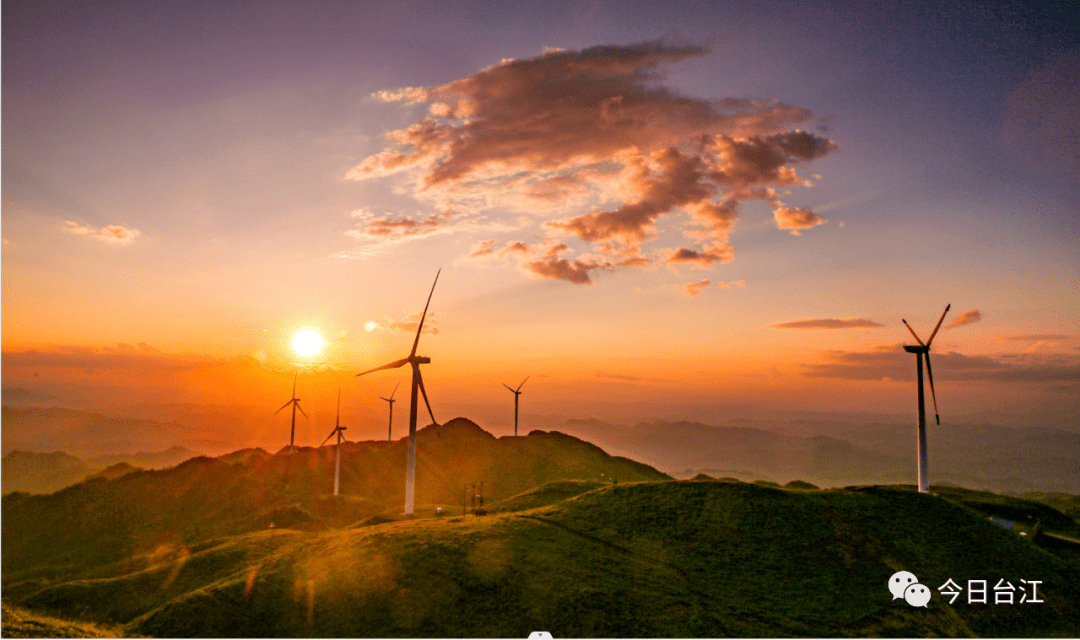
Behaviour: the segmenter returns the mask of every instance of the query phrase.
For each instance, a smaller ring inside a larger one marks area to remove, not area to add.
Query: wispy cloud
[[[711,285],[710,280],[706,279],[696,283],[690,283],[684,284],[681,288],[681,292],[688,297],[693,297],[698,295]]]
[[[1000,336],[996,340],[1008,342],[1027,342],[1050,341],[1061,341],[1069,339],[1071,336],[1060,334],[1016,334],[1012,335]]]
[[[972,309],[961,314],[951,321],[947,328],[953,328],[980,321],[982,317],[980,311],[977,309]]]
[[[618,374],[599,372],[595,375],[598,377],[627,382],[662,382],[662,380],[623,374]]]
[[[878,328],[885,325],[868,320],[857,318],[848,318],[846,319],[808,319],[791,321],[770,325],[771,328],[792,329],[840,329],[863,328]]]
[[[416,312],[399,319],[385,319],[381,322],[369,321],[365,324],[365,330],[369,332],[380,329],[409,333],[415,335],[417,329],[423,312]],[[436,312],[430,310],[427,314],[427,318],[424,323],[424,333],[435,335],[439,334],[439,329],[433,326],[435,319]]]
[[[951,351],[932,354],[935,381],[954,380],[1011,383],[1019,382],[1040,383],[1080,383],[1080,357],[1069,355],[1050,355],[1020,354],[997,356],[970,356]],[[824,354],[825,362],[801,365],[805,376],[859,380],[912,380],[915,376],[915,364],[910,354],[903,351],[901,345],[887,345],[864,351],[829,351]]]
[[[127,245],[133,242],[140,234],[139,230],[126,228],[119,225],[107,225],[98,229],[94,229],[80,224],[74,221],[64,220],[64,230],[74,234],[87,236],[109,244],[122,245]]]
[[[409,126],[387,134],[392,146],[363,160],[345,175],[350,180],[365,180],[410,170],[415,177],[414,194],[435,204],[443,213],[423,219],[370,218],[356,234],[368,237],[459,226],[464,213],[499,207],[532,212],[554,238],[578,238],[588,249],[568,249],[555,256],[501,252],[534,276],[591,285],[594,271],[665,264],[702,267],[734,259],[728,237],[743,201],[763,200],[773,207],[777,227],[796,234],[826,221],[806,208],[789,207],[778,198],[777,189],[811,184],[795,173],[795,166],[835,152],[834,142],[794,127],[811,119],[810,111],[775,101],[727,98],[711,100],[682,96],[659,85],[664,66],[705,55],[707,49],[658,41],[626,46],[599,46],[579,51],[549,49],[535,59],[509,60],[441,86],[377,92],[378,100],[428,104],[428,114]],[[659,236],[657,220],[678,210],[689,215],[679,229],[690,245],[644,252],[641,245]],[[473,249],[473,258],[491,258],[500,255],[491,243]],[[579,215],[565,215],[568,205],[586,206],[591,202],[596,208]]]

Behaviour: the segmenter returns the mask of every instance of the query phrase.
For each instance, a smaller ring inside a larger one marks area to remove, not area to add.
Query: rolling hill
[[[21,597],[20,605],[36,611],[74,614],[101,624],[123,624],[127,633],[163,636],[523,637],[540,629],[559,637],[878,636],[1074,636],[1080,633],[1080,574],[1076,568],[951,500],[897,487],[865,487],[823,491],[779,489],[734,481],[627,482],[602,486],[545,506],[481,517],[443,517],[312,532],[280,528],[215,539],[136,557],[75,580],[55,580]],[[887,588],[888,578],[898,570],[909,570],[933,590],[947,581],[1040,579],[1039,604],[985,605],[952,604],[937,592],[925,609],[892,598]],[[563,485],[551,494],[574,493]]]

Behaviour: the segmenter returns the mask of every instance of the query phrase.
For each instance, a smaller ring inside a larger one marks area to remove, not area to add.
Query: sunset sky
[[[343,421],[361,438],[385,433],[385,396],[400,382],[394,428],[404,435],[409,368],[356,378],[354,374],[406,356],[435,273],[442,268],[418,352],[432,358],[423,375],[437,418],[472,417],[501,436],[512,423],[512,387],[531,375],[521,397],[523,426],[547,417],[708,419],[786,411],[915,414],[915,374],[904,317],[925,341],[947,304],[953,305],[931,350],[942,421],[1080,429],[1080,41],[1074,17],[1037,5],[961,3],[946,9],[860,2],[829,9],[796,2],[656,3],[634,2],[342,2],[116,3],[43,1],[3,6],[2,357],[5,404],[16,387],[49,404],[152,415],[157,404],[215,405],[266,421],[246,434],[206,422],[206,439],[278,448],[289,427],[273,410],[288,400],[294,371],[305,411],[304,444],[316,444],[332,426],[335,394],[343,388]],[[317,329],[328,343],[317,356],[301,358],[289,343],[305,326]]]

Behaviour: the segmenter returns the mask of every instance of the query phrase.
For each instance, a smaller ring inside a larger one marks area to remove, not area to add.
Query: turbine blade
[[[293,389],[292,396],[295,400],[296,387],[298,372],[294,372],[294,384]]]
[[[415,356],[420,336],[432,295],[440,273],[441,273],[441,267],[437,273],[437,274],[423,312],[421,318],[410,356],[410,357]]]
[[[376,371],[388,369],[398,368],[408,363],[410,359],[406,358],[396,361],[392,362],[382,366],[369,370],[363,372],[356,375],[356,377],[362,376]]]
[[[525,380],[521,383],[517,389],[517,391],[520,391],[521,388],[525,383],[531,376],[527,376]]]
[[[337,429],[334,429],[331,433],[319,446],[320,448],[330,439],[337,433],[339,433]]]
[[[379,398],[385,401],[391,402],[391,400],[392,399],[388,398],[381,397]]]
[[[391,401],[392,401],[396,392],[397,388],[398,388],[400,383],[399,383],[397,384],[396,384],[394,389],[389,399],[386,400]]]
[[[433,414],[426,392],[423,381],[422,376],[418,376],[418,381],[420,390],[432,420],[438,430],[438,424]]]
[[[301,407],[299,405],[299,400],[295,400],[296,404],[295,403],[296,408],[300,410],[300,411],[304,416],[305,418],[309,418],[308,417]]]
[[[340,425],[340,399],[341,391],[339,386],[338,400],[337,407],[337,415],[335,423],[335,429]]]
[[[928,351],[925,355],[926,359],[927,371],[931,393],[934,405],[936,423],[940,426],[940,419],[936,402],[936,395],[934,390],[934,386],[929,354]]]
[[[918,342],[920,345],[925,346],[924,344],[914,331],[906,321],[907,320],[902,319],[902,321],[912,334]]]
[[[274,412],[274,416],[275,415],[283,409],[290,405],[293,401],[291,399],[290,401],[286,403],[280,408],[276,411]]]
[[[517,393],[516,392],[515,390],[504,383],[503,382],[504,386],[505,387],[513,393]]]
[[[951,303],[947,305],[947,306],[941,317],[934,330],[927,341],[926,346],[928,347],[933,340],[945,317],[951,307]]]

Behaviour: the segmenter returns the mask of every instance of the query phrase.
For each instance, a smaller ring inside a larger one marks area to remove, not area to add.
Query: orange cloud
[[[356,238],[369,237],[375,238],[386,237],[397,237],[420,236],[436,232],[448,225],[447,219],[453,216],[447,213],[433,214],[422,220],[416,220],[410,217],[405,217],[394,219],[390,217],[376,218],[371,214],[362,210],[353,212],[353,216],[365,221],[367,227],[351,230],[345,233]]]
[[[65,231],[79,235],[84,235],[110,244],[123,245],[130,244],[140,234],[139,230],[129,229],[119,225],[107,225],[96,230],[85,226],[73,221],[65,220]]]
[[[935,381],[956,380],[1011,383],[1021,382],[1080,385],[1080,356],[1030,354],[1017,356],[969,356],[951,351],[933,354]],[[895,381],[913,381],[916,369],[910,355],[897,345],[888,345],[861,352],[831,351],[824,353],[825,363],[803,364],[804,376],[860,380],[881,380],[885,378]]]
[[[951,321],[947,328],[953,328],[976,322],[981,320],[981,312],[977,309],[972,309],[961,314]]]
[[[875,328],[882,327],[885,325],[864,319],[854,318],[846,319],[813,319],[799,320],[770,325],[771,328],[801,329],[836,329],[859,328]]]
[[[490,255],[496,252],[490,247],[498,241],[494,239],[493,239],[480,242],[474,250],[469,254],[468,258],[478,258]]]
[[[361,161],[346,174],[347,179],[362,180],[410,169],[415,171],[415,195],[435,201],[443,210],[473,211],[500,203],[545,217],[542,226],[559,235],[577,237],[606,258],[573,253],[565,257],[545,256],[522,265],[535,275],[589,285],[591,270],[650,266],[659,261],[703,267],[734,257],[727,240],[743,200],[764,200],[774,207],[778,227],[795,233],[826,222],[807,208],[789,208],[777,198],[776,188],[811,184],[796,174],[795,166],[835,152],[833,141],[792,128],[812,118],[808,110],[768,100],[729,99],[709,100],[681,96],[659,85],[663,66],[707,54],[701,46],[676,46],[659,41],[627,46],[600,46],[578,51],[548,49],[536,59],[509,60],[441,86],[377,93],[377,98],[430,104],[429,116],[387,135],[392,146]],[[641,254],[642,244],[659,236],[656,221],[678,210],[690,214],[680,233],[700,244],[696,248],[658,249],[651,255]],[[370,236],[455,225],[450,216],[425,221],[373,219],[362,233]],[[568,217],[554,217],[553,211],[569,204],[587,204],[588,199],[619,204]],[[489,255],[490,246],[481,246],[472,257]]]
[[[709,279],[705,279],[696,283],[688,283],[682,286],[681,290],[683,294],[689,297],[693,297],[698,295],[711,284]]]
[[[1015,335],[1001,336],[996,339],[1002,341],[1031,342],[1050,341],[1061,341],[1069,339],[1070,336],[1059,334],[1017,334]]]
[[[415,312],[417,313],[407,314],[403,319],[393,319],[385,320],[381,323],[376,323],[372,321],[368,322],[365,327],[369,331],[379,328],[403,332],[415,335],[417,329],[423,312]],[[425,322],[424,332],[436,336],[439,332],[438,328],[433,327],[435,312],[428,312]]]
[[[807,209],[795,207],[797,208],[777,207],[774,211],[774,216],[778,229],[785,230],[789,230],[794,235],[800,235],[800,230],[810,228],[823,224],[827,221],[817,214]]]
[[[717,244],[706,245],[704,249],[700,251],[686,248],[680,248],[667,254],[664,259],[668,264],[693,264],[698,268],[705,268],[718,261],[725,262],[732,260],[735,252],[731,246]]]
[[[521,264],[523,268],[532,275],[546,279],[561,279],[577,284],[593,284],[589,272],[601,266],[590,261],[575,260],[571,262],[563,258],[544,258]]]

